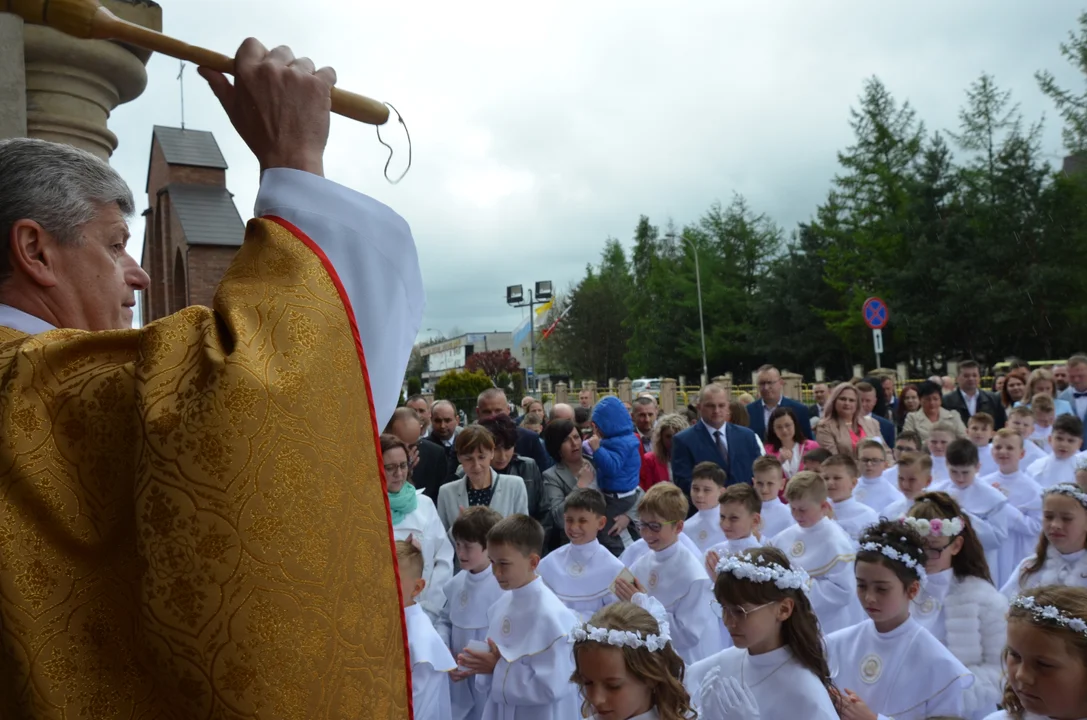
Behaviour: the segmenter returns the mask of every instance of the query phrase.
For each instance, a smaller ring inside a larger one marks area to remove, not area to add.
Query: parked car
[[[655,397],[659,397],[661,384],[661,378],[640,378],[632,381],[631,389],[633,397],[637,397],[640,395],[647,393],[651,394]]]

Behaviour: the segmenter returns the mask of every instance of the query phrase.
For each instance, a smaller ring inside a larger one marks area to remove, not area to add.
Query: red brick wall
[[[215,292],[222,278],[240,248],[215,246],[189,246],[188,257],[189,301],[192,305],[211,306]]]

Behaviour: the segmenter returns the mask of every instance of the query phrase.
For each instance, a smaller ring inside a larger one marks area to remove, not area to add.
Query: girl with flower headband
[[[727,556],[718,561],[714,594],[734,646],[691,665],[688,670],[686,683],[701,717],[710,720],[775,720],[779,718],[803,718],[807,720],[838,720],[838,712],[830,694],[833,688],[821,640],[818,622],[808,597],[811,580],[803,570],[791,565],[784,553],[772,547],[762,547]]]
[[[986,720],[1066,720],[1087,718],[1087,588],[1049,585],[1033,589],[1012,601],[1008,619],[1007,644],[1005,652],[1006,681],[1002,703],[1003,710],[990,715]]]
[[[920,536],[907,522],[885,519],[861,532],[855,566],[857,595],[869,618],[860,624],[832,633],[825,638],[828,658],[836,684],[841,689],[840,716],[843,720],[921,720],[939,715],[973,717],[966,690],[975,682],[969,670],[923,627],[910,617],[911,602],[927,580],[925,547]]]
[[[942,492],[920,494],[904,521],[921,535],[926,555],[927,584],[913,601],[911,613],[914,619],[928,630],[974,674],[975,682],[968,691],[968,698],[977,718],[983,717],[995,707],[1001,695],[1001,659],[1006,631],[1007,600],[992,583],[983,548],[974,531],[971,520],[953,498]]]
[[[1076,484],[1057,484],[1043,491],[1043,508],[1042,529],[1035,552],[1021,562],[1003,589],[1005,595],[1012,597],[1025,590],[1043,585],[1087,586],[1087,493]]]
[[[642,593],[636,593],[630,602],[618,602],[598,610],[587,624],[577,626],[571,634],[575,667],[571,681],[579,686],[583,701],[582,714],[598,720],[688,720],[696,717],[683,684],[685,665],[670,643],[666,611],[659,602]]]

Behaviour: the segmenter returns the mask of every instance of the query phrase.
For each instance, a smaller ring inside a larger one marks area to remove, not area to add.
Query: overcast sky
[[[716,199],[727,203],[735,190],[788,230],[812,215],[836,169],[836,153],[852,141],[847,117],[869,75],[879,76],[899,100],[909,100],[930,129],[955,128],[966,87],[984,71],[1013,92],[1029,121],[1047,116],[1043,150],[1055,165],[1062,158],[1059,118],[1032,78],[1036,69],[1051,68],[1065,85],[1080,89],[1084,82],[1059,56],[1058,45],[1074,27],[1081,4],[1063,0],[787,1],[624,2],[356,3],[217,0],[162,0],[165,32],[229,55],[252,34],[270,47],[282,43],[337,69],[340,86],[397,105],[412,132],[415,162],[405,181],[393,187],[381,177],[385,154],[371,127],[334,118],[325,166],[327,176],[388,203],[411,223],[419,251],[428,299],[422,334],[512,330],[527,312],[504,306],[504,286],[551,279],[559,290],[580,279],[587,262],[596,262],[608,235],[629,244],[640,213],[661,226],[671,217],[680,225],[693,221]],[[115,110],[109,126],[121,139],[112,162],[139,193],[145,186],[152,125],[180,125],[177,61],[155,55],[149,64],[149,87],[139,99]],[[250,215],[258,186],[258,167],[201,78],[189,67],[185,80],[186,127],[213,131],[230,167],[226,178],[244,220]],[[134,222],[135,256],[141,255],[142,220]],[[387,126],[397,148],[406,147],[393,126]],[[406,155],[393,158],[398,171]]]

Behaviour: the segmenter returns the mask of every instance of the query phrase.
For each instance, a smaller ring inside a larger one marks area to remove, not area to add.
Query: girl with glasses
[[[842,720],[875,720],[882,717],[900,720],[923,720],[937,716],[974,717],[975,708],[966,692],[975,681],[970,671],[921,625],[911,617],[911,603],[927,580],[925,546],[914,526],[904,520],[884,519],[861,532],[855,566],[857,595],[868,617],[863,623],[829,634],[825,639],[830,667],[841,693],[840,706]],[[987,707],[981,717],[996,707]]]
[[[982,547],[969,518],[954,499],[942,492],[920,494],[908,512],[907,522],[921,535],[926,554],[927,585],[913,601],[912,613],[914,618],[948,648],[974,675],[975,681],[966,696],[975,710],[974,718],[984,718],[986,712],[993,712],[1001,693],[1001,655],[1005,642],[1007,599],[994,587]]]
[[[819,625],[808,598],[811,581],[802,569],[792,566],[784,553],[774,548],[763,547],[724,557],[718,564],[713,596],[722,609],[722,618],[734,645],[690,666],[685,680],[700,717],[718,720],[747,720],[751,718],[803,718],[807,720],[837,720],[839,716],[831,694],[833,686],[820,635]]]
[[[445,532],[433,501],[409,483],[410,469],[408,446],[396,436],[382,433],[380,440],[382,449],[383,469],[382,476],[385,480],[395,540],[407,540],[411,535],[420,544],[424,562],[422,579],[427,582],[417,601],[432,622],[436,623],[445,604],[445,587],[453,575],[453,548]]]

